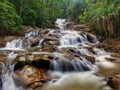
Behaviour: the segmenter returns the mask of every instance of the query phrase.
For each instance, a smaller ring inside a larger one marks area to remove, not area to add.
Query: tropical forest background
[[[96,34],[98,34],[102,35],[106,37],[120,37],[120,0],[0,0],[0,32],[4,32],[6,34],[14,34],[20,30],[21,30],[21,26],[28,26],[44,28],[44,27],[48,28],[52,28],[54,27],[54,23],[57,18],[65,18],[72,21],[79,23],[84,23],[88,25]]]

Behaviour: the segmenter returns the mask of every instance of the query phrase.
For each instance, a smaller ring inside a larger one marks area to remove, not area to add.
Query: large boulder
[[[19,79],[23,84],[25,86],[29,86],[33,88],[34,89],[38,87],[41,87],[43,84],[44,83],[48,81],[48,76],[46,76],[46,73],[50,67],[50,60],[54,59],[53,58],[53,56],[52,55],[47,53],[33,52],[27,52],[25,53],[19,53],[14,63],[15,65],[14,69],[15,73],[19,78]]]
[[[112,90],[120,90],[120,72],[116,74],[108,79],[108,85],[112,88],[114,89]]]
[[[15,74],[20,78],[18,79],[22,82],[23,86],[30,86],[34,89],[43,85],[44,82],[48,81],[48,79],[45,73],[46,73],[46,70],[44,69],[40,69],[30,66],[27,65],[25,66],[21,69],[15,71]]]

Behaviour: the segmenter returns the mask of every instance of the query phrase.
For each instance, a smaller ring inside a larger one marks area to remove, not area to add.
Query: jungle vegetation
[[[54,23],[57,18],[66,18],[73,21],[86,24],[94,31],[98,34],[100,34],[106,37],[119,37],[120,29],[120,0],[0,0],[0,30],[10,33],[10,32],[14,32],[19,31],[22,25],[26,26],[39,27],[50,27],[50,28],[54,27]]]

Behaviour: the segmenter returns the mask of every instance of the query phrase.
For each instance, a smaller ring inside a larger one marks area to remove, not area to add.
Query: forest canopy
[[[20,29],[20,28],[22,25],[35,27],[33,26],[42,27],[53,27],[54,25],[54,23],[57,18],[64,18],[75,21],[76,22],[84,23],[88,25],[97,33],[105,36],[108,37],[108,36],[117,37],[119,36],[120,28],[119,21],[120,23],[120,0],[0,0],[0,28],[1,30],[5,30],[9,32],[15,32]]]

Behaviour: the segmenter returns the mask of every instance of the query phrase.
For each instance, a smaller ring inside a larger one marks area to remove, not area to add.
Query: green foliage
[[[29,26],[48,27],[53,27],[54,25],[55,20],[60,17],[62,18],[66,18],[79,22],[86,23],[99,34],[103,35],[107,37],[114,36],[120,36],[119,34],[120,32],[120,24],[119,26],[120,18],[120,0],[0,0],[0,28],[6,29],[9,31],[15,31],[19,29],[21,25],[21,24]],[[23,19],[23,24],[22,22]]]
[[[32,26],[45,27],[49,27],[53,26],[56,19],[62,15],[62,10],[61,8],[63,0],[10,0],[15,6],[18,13],[22,18],[24,23],[22,24]]]
[[[87,7],[86,8],[84,11],[83,15],[80,15],[79,17],[80,21],[87,23],[91,26],[91,28],[95,29],[98,34],[101,34],[107,37],[114,36],[120,36],[120,35],[117,34],[120,33],[119,28],[120,30],[120,26],[118,25],[120,21],[120,0],[86,0]]]
[[[11,33],[16,31],[19,30],[20,27],[22,23],[22,20],[18,14],[17,15],[15,8],[14,10],[14,5],[9,2],[6,0],[4,1],[0,1],[0,28],[3,29],[9,30],[7,31]]]
[[[10,24],[16,24],[16,29],[17,28],[19,28],[22,22],[23,19],[23,25],[31,26],[46,27],[53,27],[54,25],[55,20],[60,17],[61,18],[67,18],[71,19],[75,21],[76,21],[80,20],[78,18],[81,13],[83,13],[85,6],[85,1],[83,0],[0,0],[1,3],[6,5],[11,6],[9,7],[13,9],[9,9],[9,8],[5,6],[1,6],[2,8],[6,8],[8,11],[9,12],[4,12],[2,13],[7,13],[7,15],[6,16],[2,15],[1,16],[1,17],[5,17],[6,18],[11,22]],[[4,20],[3,19],[4,25],[5,23],[4,27],[3,27],[2,23],[1,26],[2,28],[8,29],[12,27],[7,26],[6,22],[9,22]],[[8,18],[10,15],[12,19],[14,19],[12,22],[10,18],[8,19]],[[19,24],[17,26],[16,22],[17,23]],[[18,18],[16,19],[13,18]],[[14,20],[19,20],[17,21]],[[17,15],[16,13],[17,11]]]
[[[82,15],[86,6],[85,0],[64,0],[64,5],[63,3],[64,7],[64,14],[67,16],[64,16],[75,21],[79,21],[79,16],[81,13]]]
[[[22,17],[24,22],[22,23],[25,25],[31,26],[35,26],[37,24],[35,23],[36,17],[36,12],[33,10],[29,8],[28,9],[26,8],[23,13],[23,16]]]

